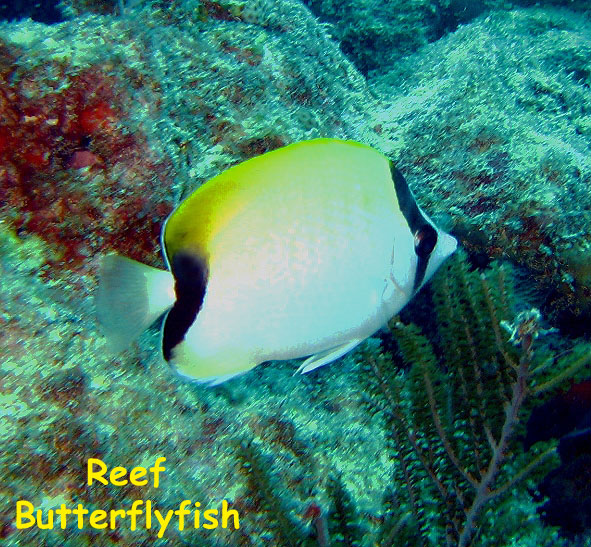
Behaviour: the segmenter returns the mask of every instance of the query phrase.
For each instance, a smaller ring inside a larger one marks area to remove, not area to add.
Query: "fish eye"
[[[415,252],[418,257],[426,258],[431,254],[437,243],[437,232],[432,226],[427,224],[419,229],[415,234],[414,238],[415,248]]]

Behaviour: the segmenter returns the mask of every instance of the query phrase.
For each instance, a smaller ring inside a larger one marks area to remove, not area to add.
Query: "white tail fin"
[[[170,272],[152,267],[113,253],[105,256],[99,262],[99,284],[95,299],[95,306],[99,322],[112,350],[116,352],[123,350],[163,313],[172,306],[175,300],[174,287],[174,278]]]

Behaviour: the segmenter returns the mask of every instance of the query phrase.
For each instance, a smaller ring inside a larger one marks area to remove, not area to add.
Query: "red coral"
[[[78,169],[95,166],[102,163],[102,159],[98,156],[91,152],[87,150],[76,150],[70,159],[69,167],[74,169]]]
[[[209,17],[216,20],[227,21],[236,21],[240,19],[235,15],[227,8],[221,5],[220,3],[208,0],[201,0],[201,16],[202,20],[207,20],[208,16]]]
[[[102,101],[97,104],[84,108],[78,116],[78,122],[80,130],[87,135],[93,135],[112,129],[112,123],[116,118],[114,110],[106,102]]]
[[[125,248],[135,258],[145,260],[155,256],[158,245],[159,225],[170,211],[171,207],[158,201],[158,187],[166,185],[168,168],[162,161],[156,161],[142,134],[130,134],[124,130],[128,107],[131,102],[125,91],[125,87],[114,75],[113,67],[95,66],[74,74],[70,67],[56,64],[26,71],[17,66],[18,55],[9,56],[5,47],[0,58],[0,214],[22,233],[36,233],[54,249],[51,276],[61,269],[79,269],[88,265],[90,257],[103,250]],[[77,171],[83,167],[88,168],[86,172]]]

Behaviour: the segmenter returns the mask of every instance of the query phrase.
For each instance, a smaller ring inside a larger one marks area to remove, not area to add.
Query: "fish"
[[[370,146],[350,140],[321,138],[293,143],[239,163],[202,184],[173,211],[162,226],[161,242],[166,270],[155,268],[111,252],[101,258],[98,269],[99,282],[95,300],[99,323],[111,349],[121,352],[164,313],[160,336],[162,356],[180,376],[215,386],[264,362],[305,358],[296,371],[304,374],[337,360],[385,325],[414,296],[458,246],[455,238],[437,227],[419,207],[403,175],[385,155]]]

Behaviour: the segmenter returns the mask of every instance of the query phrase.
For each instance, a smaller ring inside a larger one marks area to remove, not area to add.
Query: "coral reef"
[[[54,253],[50,266],[68,270],[81,269],[96,252],[106,247],[118,247],[126,241],[133,246],[125,251],[146,261],[155,253],[158,233],[152,222],[146,227],[145,212],[150,210],[156,220],[162,221],[171,209],[158,187],[166,188],[166,163],[156,159],[139,131],[132,135],[124,128],[127,106],[131,100],[112,73],[112,66],[98,63],[86,69],[70,73],[67,66],[58,63],[46,68],[48,74],[41,79],[37,67],[23,67],[15,72],[14,58],[5,53],[0,70],[0,104],[4,122],[0,130],[0,193],[2,200],[0,214],[21,234],[36,234],[46,240]],[[134,234],[138,234],[146,230],[145,247],[140,248]],[[127,192],[117,195],[116,188],[124,185]],[[16,79],[19,83],[8,85],[10,79]]]
[[[160,225],[171,209],[171,201],[228,165],[305,136],[341,133],[343,122],[341,114],[364,87],[353,71],[341,77],[340,66],[347,66],[334,45],[325,43],[307,13],[296,4],[265,11],[269,30],[279,24],[302,30],[300,46],[310,51],[324,47],[323,67],[304,67],[307,61],[291,54],[287,31],[273,36],[252,14],[249,34],[236,33],[237,15],[231,21],[211,3],[186,2],[184,19],[182,9],[157,11],[162,26],[156,26],[151,9],[138,10],[133,18],[115,19],[88,18],[76,28],[66,24],[50,28],[29,22],[19,23],[0,36],[0,107],[4,115],[0,136],[2,214],[20,234],[34,233],[45,239],[58,257],[50,266],[86,274],[90,256],[110,248],[149,263],[155,260]],[[329,96],[321,89],[330,80],[332,86],[341,80],[343,91]],[[36,55],[26,59],[20,53],[25,49],[36,50]],[[291,124],[283,115],[287,107],[291,112]],[[265,84],[268,80],[277,82],[273,89]],[[134,35],[129,43],[119,37]],[[325,111],[321,122],[315,111]]]
[[[555,452],[555,447],[539,443],[526,453],[517,439],[521,437],[527,397],[538,398],[574,374],[585,374],[591,364],[590,346],[586,344],[559,358],[539,344],[538,337],[544,333],[537,310],[525,310],[515,315],[515,304],[511,301],[512,287],[505,270],[496,265],[485,275],[468,271],[467,263],[456,257],[448,267],[448,275],[440,277],[434,288],[438,330],[427,338],[415,324],[403,324],[396,317],[390,323],[406,373],[400,374],[400,366],[388,356],[368,354],[363,359],[375,374],[376,384],[369,386],[375,397],[369,402],[384,418],[399,465],[394,478],[399,501],[389,512],[389,521],[395,523],[396,529],[411,526],[416,544],[472,545],[476,534],[480,545],[496,544],[503,539],[499,533],[509,534],[510,523],[504,523],[498,508],[517,482],[535,470],[539,476],[548,468],[541,464]],[[491,504],[497,504],[496,517],[483,522],[480,514]],[[523,528],[518,532],[525,536],[533,531]],[[519,511],[519,503],[513,500],[514,511]],[[407,499],[401,502],[404,491]]]
[[[555,537],[530,516],[536,509],[526,490],[517,488],[528,471],[536,478],[549,466],[539,462],[554,453],[554,444],[537,444],[525,455],[509,426],[528,413],[521,400],[527,390],[513,367],[525,348],[516,348],[500,325],[504,317],[514,318],[508,286],[498,285],[502,270],[496,269],[483,280],[477,272],[468,273],[466,260],[457,260],[433,281],[439,329],[426,338],[416,326],[391,322],[403,360],[381,353],[377,340],[370,341],[361,354],[322,375],[292,378],[290,368],[260,367],[247,377],[216,389],[204,389],[177,382],[154,359],[153,335],[144,341],[140,364],[124,371],[125,358],[109,363],[94,354],[94,342],[81,331],[63,348],[63,332],[55,332],[54,346],[28,346],[21,357],[15,350],[17,341],[4,340],[2,387],[3,441],[6,448],[0,460],[6,497],[2,503],[2,534],[8,545],[63,544],[139,545],[155,534],[122,526],[105,535],[90,529],[46,532],[14,529],[14,503],[23,498],[44,509],[76,501],[92,509],[121,509],[136,499],[150,499],[159,506],[173,507],[182,499],[199,500],[202,504],[228,498],[241,516],[241,530],[167,532],[166,545],[217,542],[256,546],[270,541],[278,545],[323,545],[322,536],[335,545],[368,545],[382,537],[380,545],[401,545],[419,541],[436,545],[446,532],[445,520],[459,508],[437,497],[437,482],[469,501],[471,487],[445,459],[449,450],[474,477],[487,477],[485,464],[491,456],[498,479],[495,492],[486,495],[487,524],[482,528],[475,509],[473,529],[478,529],[479,544],[501,545],[518,532],[524,538]],[[141,465],[162,454],[167,457],[164,489],[107,486],[84,487],[84,462],[89,457],[99,457],[111,466]],[[589,345],[582,344],[565,356],[556,355],[543,337],[533,342],[534,331],[512,330],[536,345],[532,355],[526,352],[528,368],[538,367],[535,383],[528,379],[528,394],[540,393],[563,381],[589,360]],[[15,277],[42,261],[37,245],[5,234],[3,277],[11,293],[2,292],[5,315],[15,316],[6,299],[14,297]],[[20,318],[19,326],[53,331],[43,306]],[[483,424],[497,444],[496,458],[490,438],[479,429]],[[498,500],[511,499],[510,513]],[[423,457],[432,476],[418,465]],[[481,377],[467,376],[473,366]],[[391,406],[391,396],[400,397],[399,404]],[[12,328],[4,331],[18,337],[19,333]],[[487,352],[475,359],[476,349]],[[23,264],[19,274],[13,264]]]
[[[387,113],[378,112],[375,118],[404,171],[408,173],[420,203],[429,210],[445,210],[451,230],[473,254],[507,258],[524,267],[537,280],[539,289],[547,295],[541,311],[567,333],[577,335],[589,332],[591,312],[591,286],[589,280],[591,233],[588,150],[591,97],[589,90],[591,27],[587,19],[565,10],[547,8],[496,12],[481,18],[397,64],[393,71],[374,79],[374,90],[381,93]]]
[[[304,4],[328,27],[344,53],[362,73],[370,78],[379,77],[383,72],[395,67],[397,62],[426,45],[438,40],[481,15],[486,15],[496,10],[510,10],[518,6],[565,6],[574,11],[586,12],[590,9],[586,0],[518,0],[509,4],[503,0],[483,0],[476,2],[465,0],[400,0],[393,2],[385,2],[378,0],[304,0]]]
[[[351,0],[342,1],[322,0],[308,0],[303,2],[327,25],[342,50],[362,74],[370,76],[385,70],[399,59],[416,51],[429,42],[439,39],[446,32],[442,27],[442,12],[440,3],[429,0],[404,0],[400,2],[382,2],[376,1],[358,2]]]

